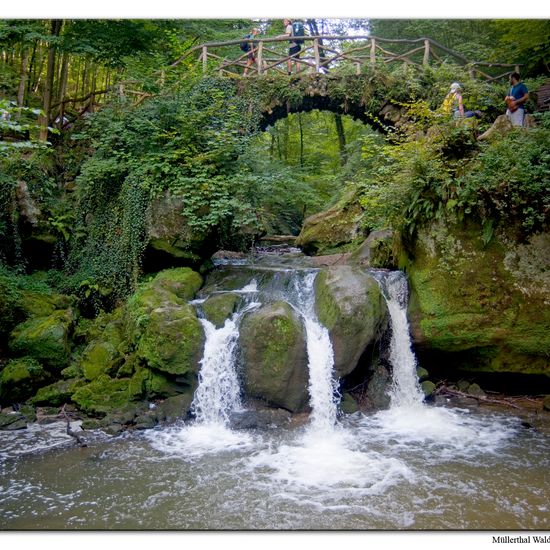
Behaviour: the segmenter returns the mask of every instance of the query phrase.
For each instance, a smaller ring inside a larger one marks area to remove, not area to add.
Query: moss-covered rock
[[[210,296],[203,304],[202,307],[205,317],[218,328],[222,327],[227,319],[234,313],[240,300],[239,295],[234,293],[223,293]]]
[[[387,307],[377,282],[369,275],[358,268],[347,266],[336,266],[322,269],[316,279],[316,312],[321,323],[328,329],[333,347],[336,373],[340,377],[347,375],[354,369],[367,346],[374,343],[387,325],[388,315]]]
[[[74,301],[71,297],[61,294],[41,292],[29,290],[23,290],[21,293],[21,307],[25,314],[30,317],[46,317],[52,314],[57,310],[66,310],[74,306]]]
[[[397,259],[394,248],[394,235],[392,230],[383,230],[370,233],[367,239],[351,254],[350,263],[358,264],[365,267],[394,269],[397,264]]]
[[[414,342],[418,351],[436,351],[450,354],[467,353],[468,358],[463,367],[474,371],[511,372],[530,374],[550,374],[550,306],[550,236],[545,234],[533,235],[527,243],[519,243],[502,233],[493,236],[490,242],[484,241],[482,229],[476,225],[452,224],[447,223],[433,224],[420,230],[416,241],[400,259],[400,266],[407,271],[411,289],[409,314]]]
[[[9,345],[10,351],[17,355],[26,355],[31,356],[48,366],[59,370],[67,366],[70,350],[69,334],[74,320],[72,308],[65,310],[59,310],[45,317],[33,317],[18,325],[10,334]]]
[[[200,275],[187,268],[179,268],[162,271],[151,281],[140,288],[129,300],[127,305],[126,328],[129,340],[135,346],[137,357],[150,367],[170,374],[183,375],[197,371],[204,344],[204,332],[193,307],[187,303],[195,294],[202,283]]]
[[[62,380],[41,388],[37,391],[36,395],[29,400],[30,403],[37,406],[61,406],[66,403],[70,403],[72,396],[78,388],[84,385],[85,381],[81,379]]]
[[[434,391],[435,393],[436,386],[432,381],[426,380],[421,383],[421,388],[423,392],[425,397],[429,397],[433,395]]]
[[[5,405],[13,403],[23,402],[34,394],[39,387],[47,383],[52,379],[49,375],[38,361],[32,357],[23,357],[9,361],[0,374],[0,404]]]
[[[248,314],[242,321],[239,340],[241,345],[244,367],[244,383],[245,391],[248,395],[262,399],[271,404],[295,412],[304,410],[308,402],[307,386],[308,382],[307,359],[305,332],[300,320],[290,306],[284,302],[275,302]]]
[[[168,398],[158,405],[156,412],[157,419],[160,421],[173,422],[181,418],[185,418],[189,412],[193,399],[194,395],[192,391],[188,391],[185,393]]]
[[[358,411],[359,407],[357,403],[353,397],[348,393],[344,393],[340,404],[340,408],[343,413],[348,414],[352,414]]]
[[[345,245],[364,238],[360,223],[362,218],[363,211],[359,201],[352,196],[347,196],[329,210],[310,216],[305,220],[301,231],[295,243],[299,247],[307,254],[330,254]]]
[[[137,399],[146,398],[150,399],[171,397],[176,395],[182,391],[182,386],[177,384],[173,381],[169,380],[166,376],[159,372],[154,371],[145,367],[139,367],[130,380],[129,385],[129,393],[132,399]]]
[[[99,415],[104,415],[115,410],[123,409],[131,401],[129,390],[130,379],[126,378],[122,379],[114,379],[104,374],[94,379],[92,382],[81,387],[73,394],[72,399],[83,412]]]

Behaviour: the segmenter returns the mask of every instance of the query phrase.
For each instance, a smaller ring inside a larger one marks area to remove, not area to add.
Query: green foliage
[[[540,127],[528,130],[518,129],[491,143],[475,141],[475,127],[464,121],[437,120],[423,137],[413,133],[396,143],[380,144],[370,137],[363,140],[364,167],[358,187],[359,199],[365,211],[364,224],[368,229],[378,229],[390,225],[412,236],[423,223],[452,216],[461,220],[470,219],[482,224],[482,239],[485,244],[489,243],[497,227],[518,226],[522,235],[526,236],[547,227],[550,208],[550,168],[548,115],[541,117]],[[421,119],[408,130],[421,128],[423,123]]]

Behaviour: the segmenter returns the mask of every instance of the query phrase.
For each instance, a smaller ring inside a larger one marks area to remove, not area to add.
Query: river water
[[[90,435],[88,448],[76,448],[61,422],[14,432],[0,432],[0,529],[295,530],[455,530],[550,529],[550,491],[548,481],[550,461],[550,435],[523,425],[520,417],[476,408],[424,404],[414,373],[416,365],[409,338],[406,317],[406,282],[400,273],[380,277],[391,316],[392,331],[390,356],[394,370],[390,409],[368,414],[339,415],[337,383],[331,374],[332,352],[327,331],[319,324],[312,307],[314,269],[286,278],[284,296],[303,319],[307,336],[310,377],[309,391],[312,414],[304,423],[289,422],[287,427],[259,430],[233,430],[229,422],[230,412],[242,409],[234,353],[242,314],[262,302],[255,279],[239,290],[249,295],[244,307],[218,329],[203,319],[207,337],[199,387],[194,400],[195,421],[112,437],[97,432]]]

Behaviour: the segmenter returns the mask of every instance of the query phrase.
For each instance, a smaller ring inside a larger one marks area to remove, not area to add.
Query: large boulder
[[[408,274],[411,290],[409,314],[415,347],[421,353],[437,352],[446,355],[445,364],[475,371],[535,374],[550,374],[550,281],[550,235],[546,233],[532,235],[527,242],[519,243],[503,233],[495,234],[489,243],[484,242],[480,226],[439,222],[420,229],[413,247],[402,255],[400,262]]]
[[[345,376],[353,371],[365,349],[376,341],[387,325],[388,313],[386,304],[376,280],[367,273],[358,268],[349,266],[335,266],[322,269],[316,279],[316,311],[320,322],[328,329],[333,347],[336,373],[339,378]]]
[[[70,352],[70,346],[69,335],[73,325],[74,319],[72,308],[64,310],[57,310],[47,316],[32,317],[17,326],[10,334],[9,345],[10,351],[16,355],[30,355],[45,365],[57,370],[60,370],[67,366]]]
[[[348,196],[328,210],[312,215],[305,220],[301,231],[294,244],[299,247],[307,254],[329,254],[336,251],[347,251],[341,246],[349,244],[363,237],[361,225],[363,210],[359,202],[352,197]]]
[[[238,294],[229,292],[212,295],[203,303],[202,308],[206,319],[213,323],[218,328],[222,327],[227,319],[234,313],[240,300],[240,296]]]
[[[304,411],[308,402],[308,383],[307,354],[304,327],[293,309],[285,302],[280,301],[265,306],[247,315],[241,323],[240,338],[244,367],[244,382],[245,392],[250,396],[262,399],[271,405],[283,408],[293,412]]]
[[[72,399],[78,406],[83,411],[90,414],[103,416],[114,411],[121,410],[128,406],[131,400],[129,389],[130,380],[127,378],[115,379],[103,374],[94,379],[92,382],[81,387],[72,395]]]
[[[150,367],[169,374],[184,375],[197,371],[202,354],[204,342],[204,332],[194,308],[187,303],[195,294],[202,284],[202,278],[195,272],[187,268],[165,270],[160,273],[150,282],[142,286],[129,300],[127,306],[127,329],[130,340],[135,347],[138,358]]]
[[[153,200],[148,208],[146,222],[146,231],[148,243],[144,256],[146,266],[156,267],[156,269],[172,266],[195,266],[201,264],[201,259],[209,256],[216,251],[213,247],[214,241],[206,231],[201,231],[189,225],[187,218],[182,214],[184,207],[184,199],[167,192]]]

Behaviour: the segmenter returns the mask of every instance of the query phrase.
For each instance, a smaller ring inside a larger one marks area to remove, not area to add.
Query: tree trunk
[[[55,72],[55,61],[56,47],[54,43],[50,43],[48,50],[48,57],[47,72],[43,100],[43,106],[44,116],[43,114],[40,135],[40,141],[46,141],[48,136],[48,128],[50,120],[50,114],[54,82]],[[63,22],[63,20],[51,20],[51,35],[55,37],[59,36]]]
[[[303,129],[302,118],[302,114],[300,111],[298,114],[299,129],[300,139],[300,165],[302,169],[304,166],[304,148]]]
[[[19,107],[23,107],[25,98],[25,94],[27,82],[27,73],[29,58],[29,51],[28,47],[24,47],[22,53],[21,66],[19,87],[17,97],[17,104]]]
[[[344,166],[346,164],[347,160],[346,141],[344,128],[341,115],[337,113],[334,113],[334,118],[335,124],[338,140],[341,166]]]

